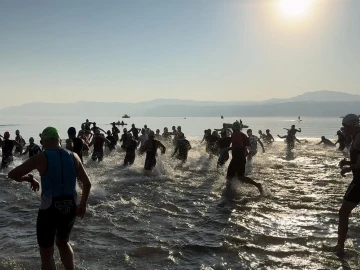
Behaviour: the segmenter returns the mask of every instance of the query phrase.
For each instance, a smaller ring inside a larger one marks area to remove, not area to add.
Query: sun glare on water
[[[311,4],[316,0],[279,0],[279,4],[281,9],[284,13],[285,14],[290,17],[298,17],[306,14],[307,11],[309,11]]]

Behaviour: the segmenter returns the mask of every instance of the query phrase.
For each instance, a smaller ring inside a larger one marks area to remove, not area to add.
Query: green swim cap
[[[240,130],[241,128],[241,126],[239,122],[234,122],[232,126],[232,129],[236,130]]]
[[[60,135],[56,128],[52,127],[48,127],[44,129],[41,135],[41,139],[44,140],[53,140],[60,139]]]

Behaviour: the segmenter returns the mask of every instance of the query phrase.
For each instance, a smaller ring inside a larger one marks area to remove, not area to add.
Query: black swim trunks
[[[70,234],[72,229],[75,222],[76,214],[76,205],[73,196],[64,196],[60,197],[54,198],[50,207],[46,209],[40,209],[38,213],[37,222],[37,237],[38,245],[42,248],[49,248],[53,246],[55,237],[59,240],[65,242],[69,241]]]

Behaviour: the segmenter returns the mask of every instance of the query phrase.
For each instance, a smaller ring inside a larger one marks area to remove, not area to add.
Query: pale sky
[[[164,98],[224,101],[259,100],[290,97],[310,91],[329,90],[360,94],[360,0],[310,0],[309,5],[301,15],[290,15],[292,9],[285,11],[279,0],[105,0],[59,0],[55,1],[43,0],[0,0],[0,107],[39,101],[49,102],[106,101],[133,102]]]

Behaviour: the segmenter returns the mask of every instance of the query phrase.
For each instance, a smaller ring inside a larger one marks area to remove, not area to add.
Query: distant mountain
[[[226,117],[235,117],[239,116],[244,117],[264,117],[271,116],[269,117],[282,116],[296,116],[333,117],[339,117],[348,113],[360,113],[360,101],[356,101],[354,102],[291,102],[275,104],[252,105],[238,106],[189,106],[161,106],[148,110],[146,114],[148,116],[159,117],[163,116],[180,117],[192,117],[190,116],[204,117],[208,116],[215,117],[222,115]],[[166,115],[163,114],[167,111]]]
[[[128,114],[131,116],[154,116],[159,117],[174,116],[179,117],[202,116],[278,116],[292,116],[296,115],[307,116],[333,116],[338,117],[350,112],[359,113],[360,109],[360,95],[354,95],[345,93],[330,91],[318,91],[314,92],[310,92],[288,99],[272,99],[258,102],[252,101],[242,101],[226,102],[185,100],[169,99],[158,99],[150,101],[135,103],[101,102],[86,102],[84,101],[72,103],[48,103],[40,102],[28,103],[23,105],[0,109],[0,115],[27,116],[40,116],[45,114],[49,116],[72,116],[74,115],[87,117],[98,116],[111,116],[120,118],[124,114]]]
[[[298,96],[286,99],[272,99],[264,101],[264,103],[275,103],[296,102],[306,101],[317,102],[332,102],[343,101],[341,102],[348,101],[360,101],[360,95],[357,95],[340,92],[324,90],[321,91],[309,92],[299,95]]]

